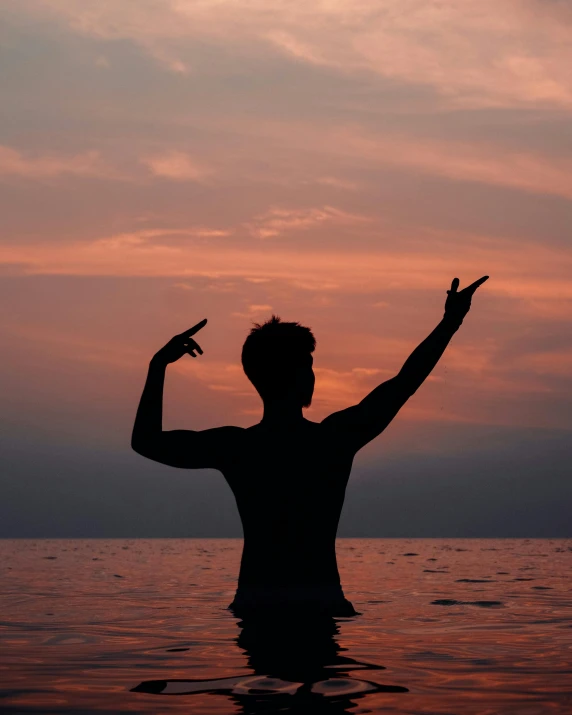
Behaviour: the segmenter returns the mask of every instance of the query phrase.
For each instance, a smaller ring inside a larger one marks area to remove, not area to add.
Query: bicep
[[[148,458],[166,465],[180,468],[193,469],[209,468],[220,469],[224,455],[229,447],[229,441],[237,428],[229,427],[221,427],[201,431],[181,430],[164,431],[136,451]]]
[[[324,420],[324,423],[331,425],[341,440],[349,441],[356,451],[379,435],[389,424],[412,394],[405,382],[397,376],[378,386],[360,402],[356,405],[333,414]]]

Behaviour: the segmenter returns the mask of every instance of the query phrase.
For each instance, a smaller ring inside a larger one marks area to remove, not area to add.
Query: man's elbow
[[[148,440],[133,436],[131,440],[131,447],[134,451],[140,455],[145,457],[149,457],[151,450],[151,446]]]
[[[143,452],[143,445],[137,442],[132,440],[131,443],[131,447],[133,451],[140,455],[145,456]]]

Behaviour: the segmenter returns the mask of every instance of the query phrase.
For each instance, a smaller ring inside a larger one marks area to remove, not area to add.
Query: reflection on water
[[[196,693],[226,693],[239,707],[239,712],[249,713],[290,712],[294,713],[327,712],[332,714],[348,712],[364,694],[378,692],[407,692],[407,687],[381,684],[365,680],[361,672],[359,679],[350,675],[351,671],[384,670],[383,666],[357,661],[350,657],[340,655],[341,648],[335,636],[339,633],[339,628],[334,618],[323,615],[312,616],[306,613],[281,618],[269,617],[243,619],[238,625],[241,631],[235,642],[243,650],[252,673],[248,675],[214,680],[151,680],[139,684],[133,691],[166,695],[176,695]]]
[[[446,713],[526,715],[572,712],[572,540],[341,540],[337,545],[344,592],[363,615],[352,618],[309,617],[237,619],[225,608],[233,598],[240,556],[241,540],[122,540],[0,541],[2,577],[0,667],[0,711],[19,713],[264,713]]]

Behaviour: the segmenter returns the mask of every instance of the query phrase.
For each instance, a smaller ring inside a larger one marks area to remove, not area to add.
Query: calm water
[[[347,539],[338,541],[339,566],[345,593],[363,615],[350,619],[316,619],[308,623],[296,622],[249,623],[240,621],[225,610],[234,593],[242,544],[241,540],[0,540],[2,574],[0,676],[0,711],[10,713],[336,713],[424,713],[438,715],[572,713],[572,540]]]

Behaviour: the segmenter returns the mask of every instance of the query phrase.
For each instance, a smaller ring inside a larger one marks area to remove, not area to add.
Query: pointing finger
[[[468,286],[464,289],[468,294],[473,295],[477,288],[481,285],[487,280],[488,280],[489,276],[484,276],[479,279]]]
[[[181,335],[189,337],[193,335],[205,326],[207,322],[207,319],[205,318],[194,326],[186,331],[184,331]]]

